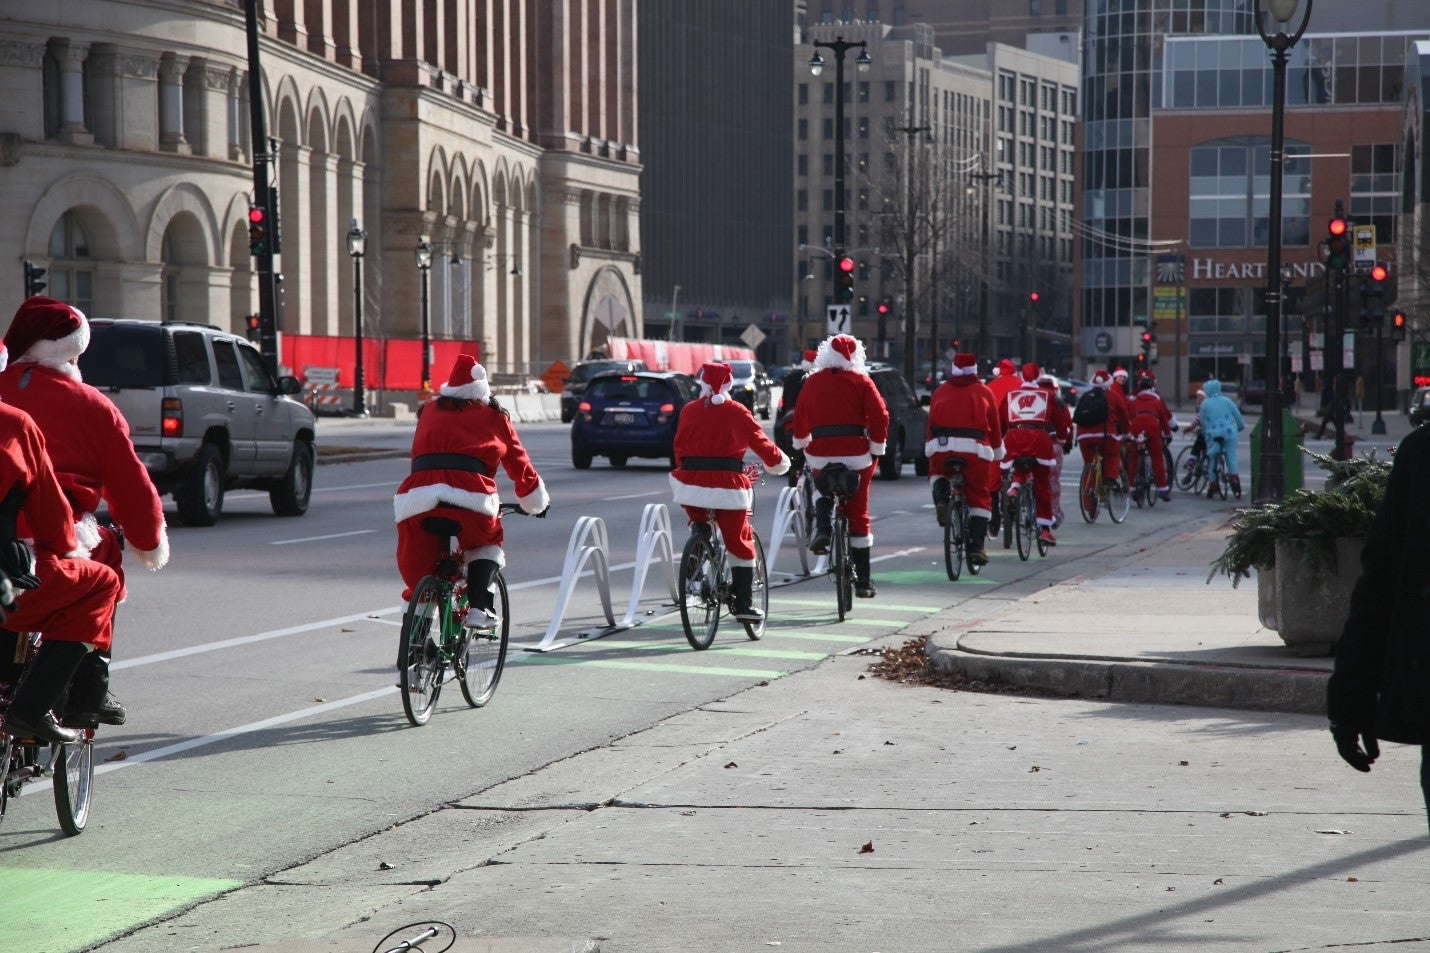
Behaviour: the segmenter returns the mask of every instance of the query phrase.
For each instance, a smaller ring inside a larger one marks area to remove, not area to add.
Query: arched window
[[[49,254],[52,260],[49,269],[49,294],[88,313],[93,309],[95,264],[91,257],[91,245],[75,211],[68,211],[62,215],[52,231],[49,244]]]

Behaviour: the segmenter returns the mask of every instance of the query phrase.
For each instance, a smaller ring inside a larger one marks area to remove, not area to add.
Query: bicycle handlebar
[[[537,518],[545,518],[550,506],[538,513],[529,513],[524,510],[519,503],[505,502],[501,502],[498,506],[498,518],[510,513]]]

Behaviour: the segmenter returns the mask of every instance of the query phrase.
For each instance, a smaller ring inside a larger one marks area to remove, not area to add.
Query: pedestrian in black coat
[[[1421,784],[1430,810],[1430,623],[1430,555],[1425,546],[1430,515],[1430,429],[1420,427],[1405,438],[1396,452],[1387,490],[1365,542],[1361,575],[1351,595],[1349,615],[1337,646],[1333,673],[1328,684],[1328,713],[1339,754],[1355,769],[1368,773],[1379,752],[1378,740],[1422,746]]]

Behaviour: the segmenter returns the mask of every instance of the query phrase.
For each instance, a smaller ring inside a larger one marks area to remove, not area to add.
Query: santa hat
[[[806,371],[811,370],[818,353],[815,349],[804,349],[802,356],[802,360],[801,367]]]
[[[1156,379],[1154,374],[1149,369],[1139,372],[1137,380],[1137,386],[1139,390],[1155,390],[1156,384]]]
[[[1017,371],[1016,367],[1010,359],[1004,358],[993,370],[994,376],[997,377],[1015,375]]]
[[[1026,362],[1021,369],[1021,376],[1024,382],[1024,386],[1036,386],[1037,381],[1041,374],[1041,368],[1034,362]]]
[[[35,362],[78,375],[74,362],[90,343],[90,331],[88,321],[82,312],[59,300],[44,296],[33,296],[21,304],[4,336],[5,347],[14,360]]]
[[[705,362],[701,367],[698,377],[702,396],[708,396],[711,403],[717,405],[726,401],[733,382],[732,371],[729,364],[722,362]]]
[[[1091,382],[1094,387],[1101,389],[1109,389],[1113,378],[1106,370],[1097,370],[1093,376]]]
[[[1205,398],[1207,395],[1205,390],[1199,387],[1195,395],[1197,397]]]
[[[1130,375],[1125,368],[1119,367],[1112,372],[1112,378],[1124,380]]]
[[[950,368],[950,376],[954,377],[965,376],[977,376],[977,356],[970,353],[956,353]]]
[[[840,334],[827,339],[820,345],[814,363],[816,369],[842,369],[865,373],[866,355],[864,345],[851,335]]]
[[[490,396],[490,388],[484,367],[478,363],[473,355],[459,354],[455,362],[447,382],[439,388],[439,395],[465,400],[486,401]]]

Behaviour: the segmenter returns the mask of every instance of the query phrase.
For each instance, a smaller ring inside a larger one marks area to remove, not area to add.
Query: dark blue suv
[[[699,396],[699,387],[690,376],[674,372],[606,372],[593,377],[585,389],[572,424],[572,463],[578,469],[588,469],[596,456],[608,457],[613,468],[624,467],[630,457],[665,458],[674,466],[673,445],[679,414],[684,405]]]

